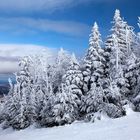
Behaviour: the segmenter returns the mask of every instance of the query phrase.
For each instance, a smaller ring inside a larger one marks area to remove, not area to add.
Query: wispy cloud
[[[66,34],[71,35],[77,36],[81,36],[86,33],[89,29],[89,28],[86,24],[78,23],[80,22],[66,21],[59,21],[44,19],[39,19],[23,17],[19,17],[17,18],[0,18],[0,31],[20,32],[36,32],[40,31],[45,32],[50,32],[48,31],[54,32]]]
[[[23,12],[36,12],[45,10],[46,12],[50,11],[54,11],[60,9],[62,9],[75,6],[76,5],[85,3],[94,2],[94,3],[103,2],[112,1],[110,0],[1,0],[0,3],[0,7],[1,11],[6,12],[16,11]]]
[[[51,48],[51,49],[44,46],[33,45],[29,44],[0,44],[0,74],[3,73],[12,73],[16,71],[17,71],[18,67],[18,64],[19,58],[24,56],[29,55],[37,54],[44,50],[48,54],[46,55],[51,55],[52,53],[53,52],[57,50],[53,48]]]

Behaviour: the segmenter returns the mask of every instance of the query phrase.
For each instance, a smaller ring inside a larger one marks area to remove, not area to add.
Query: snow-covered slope
[[[140,138],[140,113],[132,113],[128,115],[128,116],[117,119],[112,120],[108,119],[105,119],[101,121],[97,121],[96,123],[90,123],[76,122],[71,125],[61,126],[62,127],[47,128],[37,129],[33,128],[29,128],[24,130],[18,131],[14,131],[11,129],[4,130],[0,130],[0,140],[139,140]]]

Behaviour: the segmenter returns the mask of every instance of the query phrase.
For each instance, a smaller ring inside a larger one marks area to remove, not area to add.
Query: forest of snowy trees
[[[140,50],[140,34],[134,32],[134,28],[128,25],[120,15],[120,11],[116,10],[114,16],[110,35],[106,39],[104,43],[102,40],[97,23],[95,22],[90,34],[89,43],[89,47],[85,56],[82,60],[79,61],[74,54],[71,54],[62,49],[54,56],[46,56],[44,51],[41,55],[27,56],[22,58],[19,64],[20,70],[15,73],[16,81],[14,85],[9,78],[10,89],[9,94],[5,97],[4,102],[0,106],[0,123],[2,123],[3,128],[13,127],[15,129],[23,129],[35,123],[37,127],[49,127],[69,124],[77,120],[91,121],[93,122],[101,119],[103,115],[113,118],[121,117],[126,115],[126,106],[130,107],[135,111],[140,111]],[[140,17],[138,25],[140,28]]]

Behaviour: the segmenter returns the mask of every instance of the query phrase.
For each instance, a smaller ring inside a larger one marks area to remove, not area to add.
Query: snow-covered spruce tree
[[[109,62],[110,63],[109,66],[110,71],[109,71],[111,79],[116,80],[116,79],[118,76],[118,72],[122,73],[121,72],[122,68],[121,70],[120,64],[123,59],[124,62],[124,57],[125,57],[127,56],[120,51],[120,47],[124,49],[123,50],[125,49],[125,53],[127,52],[125,36],[125,25],[126,23],[121,19],[120,15],[120,11],[116,9],[113,22],[114,25],[111,30],[112,32],[113,33],[109,36],[108,37],[106,43],[106,50],[109,51],[109,56],[110,54],[109,59],[110,59]]]
[[[61,49],[56,60],[57,60],[55,64],[54,62],[54,65],[49,65],[49,67],[47,67],[48,74],[48,85],[46,88],[48,89],[44,96],[43,108],[41,111],[41,121],[38,123],[42,126],[52,126],[59,125],[53,118],[53,113],[52,111],[55,104],[55,98],[57,98],[57,94],[59,94],[62,92],[62,88],[61,84],[67,85],[65,86],[71,90],[66,90],[69,92],[71,91],[72,96],[74,97],[73,99],[77,106],[80,105],[80,99],[82,95],[82,90],[81,92],[82,86],[82,81],[83,79],[81,70],[80,72],[80,67],[74,55],[71,56],[68,54],[62,49]],[[77,110],[77,115],[75,116],[78,116],[78,107]]]
[[[100,82],[103,72],[103,63],[102,63],[104,59],[102,53],[103,55],[103,50],[101,48],[101,42],[102,42],[100,33],[99,32],[97,23],[95,22],[90,35],[89,42],[89,47],[86,55],[84,59],[83,72],[84,79],[84,83],[83,87],[84,95],[82,98],[82,104],[80,108],[81,108],[81,114],[83,114],[83,115],[88,113],[90,112],[86,110],[88,105],[88,103],[86,103],[89,97],[90,95],[90,98],[93,94],[97,95],[95,94],[97,93],[93,93],[97,90],[95,89],[97,86],[101,86],[101,80]],[[93,108],[94,96],[93,99],[91,99],[92,104],[88,106]],[[94,106],[94,110],[92,110],[92,111],[96,110]]]
[[[112,42],[115,44],[112,46],[108,46],[105,48],[105,52],[104,56],[106,60],[105,73],[104,82],[103,87],[106,95],[109,101],[109,102],[117,104],[120,100],[115,101],[117,100],[115,99],[119,99],[121,98],[120,87],[119,88],[118,83],[119,81],[119,85],[121,81],[121,85],[125,84],[125,78],[123,76],[123,70],[119,62],[120,62],[118,55],[120,51],[118,48],[118,43],[117,38],[115,34],[113,34],[112,37]],[[116,95],[116,96],[110,92],[113,91],[113,90],[109,90],[113,88],[115,88],[114,90],[116,91],[115,89],[117,89]]]
[[[68,69],[70,65],[71,55],[66,51],[61,48],[60,51],[59,51],[55,61],[53,65],[50,65],[49,69],[50,69],[49,73],[49,77],[52,84],[53,91],[55,94],[58,90],[62,82],[64,74],[66,74],[66,72]]]
[[[135,65],[132,63],[134,59],[133,59],[130,61],[131,65],[129,66],[131,66],[128,70],[130,69],[129,76],[129,78],[131,73],[131,80],[135,85],[133,86],[134,92],[133,90],[134,94],[132,99],[132,103],[133,103],[135,107],[134,109],[135,111],[139,111],[140,113],[140,87],[139,89],[140,85],[140,68],[139,70],[140,66],[140,62],[139,64],[140,60],[140,50],[139,52],[140,46],[140,33],[138,33],[137,38],[137,46],[134,48],[136,48],[135,52],[137,56],[136,60],[138,61],[134,63],[136,63]],[[140,29],[140,16],[138,19],[138,25]]]
[[[91,85],[92,87],[92,83],[96,83],[96,86],[102,86],[102,80],[104,73],[104,63],[103,65],[104,59],[103,54],[104,52],[102,48],[101,47],[102,39],[101,41],[101,36],[99,32],[97,23],[95,22],[94,26],[92,30],[92,32],[90,36],[89,42],[90,48],[89,47],[90,52],[89,50],[89,55],[92,61],[91,77],[90,82],[91,80]]]
[[[10,78],[8,79],[9,83],[9,90],[8,95],[4,95],[4,97],[2,98],[4,98],[2,103],[0,103],[0,123],[3,123],[5,120],[5,116],[6,112],[4,111],[6,111],[5,106],[8,104],[10,104],[12,96],[13,96],[14,88],[13,84],[11,79]]]
[[[17,87],[17,85],[14,86],[14,92],[13,90],[12,94],[8,94],[6,97],[6,100],[4,105],[5,111],[4,109],[3,115],[5,119],[4,118],[4,123],[3,128],[7,128],[11,126],[15,126],[16,125],[15,122],[16,117],[19,116],[20,112],[20,95],[18,91],[19,91]]]
[[[55,100],[55,96],[53,92],[52,86],[50,83],[48,86],[50,90],[48,90],[48,91],[43,97],[42,109],[41,109],[39,114],[40,118],[38,121],[38,123],[40,126],[51,127],[56,125],[53,118],[52,109],[55,103],[54,104]]]
[[[107,62],[104,56],[104,52],[100,45],[101,41],[100,37],[100,33],[99,33],[97,24],[95,23],[93,28],[92,33],[90,36],[90,47],[88,51],[88,53],[86,57],[86,60],[90,60],[88,61],[91,62],[90,76],[89,83],[89,91],[82,99],[81,111],[84,115],[85,114],[86,119],[94,121],[96,118],[97,117],[98,118],[101,114],[103,112],[109,116],[110,117],[114,118],[121,117],[124,113],[124,112],[120,105],[118,105],[118,101],[115,101],[115,100],[119,99],[119,97],[117,91],[117,86],[116,88],[114,84],[112,86],[112,84],[109,77],[108,72],[106,72],[106,64]],[[111,102],[108,101],[108,97],[107,94],[111,96],[113,101]],[[109,110],[110,107],[114,108],[114,112],[113,113],[113,109]],[[116,103],[117,104],[114,104],[114,100]],[[95,115],[98,114],[99,116]],[[114,89],[111,88],[114,87]]]
[[[76,96],[76,95],[72,93],[71,89],[65,85],[62,84],[60,88],[58,93],[57,93],[55,97],[55,102],[53,103],[55,103],[52,109],[52,113],[54,117],[53,118],[56,125],[63,125],[68,123],[72,123],[73,121],[77,119],[78,110],[78,106],[76,100],[75,102]]]
[[[139,58],[136,57],[134,53],[132,53],[129,58],[130,59],[127,59],[125,74],[125,78],[126,78],[128,83],[127,83],[129,86],[129,93],[128,91],[126,95],[125,95],[130,101],[139,94],[140,90],[139,85],[139,75],[140,71],[139,69],[140,65]]]
[[[72,93],[70,94],[74,94],[76,95],[75,102],[77,102],[78,105],[82,104],[81,103],[81,98],[83,94],[82,90],[83,84],[83,75],[81,69],[80,71],[80,66],[77,59],[76,58],[74,54],[73,53],[70,61],[70,66],[67,71],[63,78],[63,83],[67,85],[66,86],[70,88]]]
[[[84,80],[83,84],[83,88],[84,94],[83,92],[84,96],[89,90],[91,86],[90,84],[91,72],[91,66],[92,68],[91,64],[92,64],[91,60],[89,60],[85,59],[83,65],[82,69],[83,75],[83,79],[84,77],[83,82]]]
[[[125,97],[127,97],[129,99],[132,97],[136,96],[139,92],[138,86],[139,84],[138,80],[139,74],[139,67],[140,65],[139,60],[135,55],[133,52],[131,55],[130,53],[130,55],[126,62],[126,67],[124,72],[124,76],[127,80],[126,81],[127,83],[125,84],[129,86],[128,87],[129,91],[125,93]]]
[[[85,85],[84,86],[84,90],[85,92],[89,91],[92,87],[92,83],[96,82],[96,86],[100,86],[101,84],[101,79],[103,76],[104,70],[104,66],[103,62],[104,62],[103,52],[104,52],[102,48],[101,47],[102,39],[101,41],[101,36],[99,32],[97,23],[95,22],[90,35],[89,43],[89,47],[88,51],[84,60],[84,69],[83,73],[84,77],[84,84],[87,84]]]
[[[37,56],[36,55],[33,62],[34,68],[33,88],[32,92],[34,93],[35,97],[35,104],[36,120],[39,125],[44,126],[50,126],[54,125],[54,121],[50,118],[52,117],[49,118],[51,112],[51,108],[54,105],[52,101],[53,101],[54,95],[55,94],[57,93],[61,85],[63,78],[63,77],[67,70],[70,64],[71,57],[67,52],[62,49],[58,52],[58,53],[57,57],[53,59],[47,57],[43,55]],[[54,59],[56,60],[54,61],[53,61]]]
[[[122,93],[130,102],[130,97],[135,95],[136,94],[135,91],[135,87],[136,87],[138,83],[136,81],[138,80],[136,80],[138,76],[139,59],[136,56],[136,54],[134,54],[134,49],[137,45],[137,43],[136,36],[134,32],[134,28],[132,26],[126,25],[125,29],[126,39],[125,37],[126,41],[127,51],[126,56],[125,65],[122,65],[124,79],[125,83],[121,88],[120,93]],[[135,86],[134,84],[135,82]]]
[[[34,107],[33,101],[34,99],[31,93],[32,93],[32,77],[30,69],[31,67],[32,61],[30,57],[25,57],[19,62],[20,69],[16,74],[16,83],[14,86],[14,91],[10,97],[8,101],[5,105],[6,110],[5,115],[5,122],[6,120],[5,127],[7,127],[11,126],[15,129],[23,129],[27,127],[31,124],[32,124],[35,116]]]
[[[34,96],[34,101],[35,113],[36,117],[35,118],[37,123],[41,123],[40,122],[42,118],[41,117],[41,112],[43,108],[43,103],[45,99],[45,96],[48,96],[48,83],[49,85],[48,80],[49,80],[48,77],[48,71],[47,67],[48,65],[48,61],[47,57],[43,54],[39,55],[34,56],[33,63],[33,69],[34,67],[33,73],[34,71],[33,76],[33,83],[32,92],[32,96]]]
[[[128,85],[126,84],[127,82],[127,80],[124,76],[124,72],[126,61],[130,54],[132,50],[131,51],[131,47],[132,41],[133,31],[132,27],[128,26],[126,22],[124,22],[122,18],[120,16],[120,12],[121,11],[117,10],[115,12],[113,23],[114,24],[111,30],[112,32],[112,33],[108,38],[106,42],[105,54],[108,58],[109,67],[108,65],[109,71],[108,69],[109,75],[114,84],[116,83],[120,90],[119,89],[120,94],[124,96],[127,92],[129,92]]]
[[[114,85],[110,85],[108,88],[104,89],[100,86],[96,86],[96,84],[94,84],[90,90],[84,98],[82,99],[81,112],[84,113],[85,119],[87,121],[91,121],[93,122],[97,119],[101,119],[102,115],[106,115],[111,118],[117,118],[122,116],[125,115],[125,111],[119,103],[118,100],[120,100],[118,93],[118,89],[117,87],[113,87]],[[111,101],[109,102],[108,98],[109,94],[111,96],[113,101],[111,103]],[[105,90],[109,89],[108,90],[108,91]],[[105,94],[108,93],[108,95]],[[109,83],[111,84],[111,82]]]
[[[31,64],[33,64],[33,60],[31,56],[27,56],[23,58],[20,63],[20,71],[16,74],[17,78],[17,83],[19,83],[20,87],[20,93],[22,98],[22,96],[24,97],[26,101],[25,110],[27,114],[24,114],[30,119],[28,120],[30,124],[32,124],[35,118],[34,119],[35,115],[35,108],[34,106],[35,96],[32,92],[34,82],[33,84],[33,69],[34,71],[33,67],[35,67]]]
[[[44,126],[50,127],[54,126],[63,125],[68,123],[72,123],[73,121],[77,119],[78,110],[78,106],[76,101],[75,103],[76,95],[74,94],[72,94],[71,89],[70,89],[65,85],[61,85],[58,92],[54,94],[55,93],[50,93],[48,100],[44,100],[44,107],[42,111],[42,120],[41,125]]]
[[[138,58],[140,58],[140,32],[138,32],[135,36],[135,44],[131,47],[133,47],[133,51]],[[138,17],[138,26],[140,29],[140,17]]]
[[[92,88],[90,90],[87,94],[87,95],[82,98],[81,112],[83,113],[84,117],[84,118],[86,121],[90,121],[94,122],[96,118],[96,117],[95,113],[101,110],[104,100],[103,102],[104,95],[103,97],[103,91],[101,87],[98,87],[94,84],[96,83],[92,84]]]

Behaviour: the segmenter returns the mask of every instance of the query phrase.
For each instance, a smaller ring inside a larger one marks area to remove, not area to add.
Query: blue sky
[[[131,25],[135,27],[135,31],[138,32],[139,30],[137,24],[138,16],[140,16],[140,0],[0,0],[0,63],[3,67],[0,68],[0,73],[6,73],[13,72],[17,66],[15,63],[18,57],[28,52],[33,52],[30,50],[38,50],[38,48],[46,47],[50,49],[58,48],[62,47],[69,51],[74,52],[78,55],[83,55],[88,47],[88,39],[91,27],[95,21],[98,23],[101,34],[103,39],[105,39],[105,36],[109,34],[109,30],[112,26],[111,23],[114,13],[115,9],[120,9],[122,17]]]
[[[138,30],[137,23],[137,18],[140,14],[140,0],[34,0],[4,0],[6,1],[0,0],[0,43],[17,44],[30,44],[43,45],[43,46],[59,48],[62,47],[78,54],[83,54],[83,52],[88,46],[88,36],[90,32],[91,27],[96,20],[99,25],[103,38],[108,34],[109,34],[108,30],[110,29],[111,25],[110,23],[112,19],[115,9],[120,9],[122,15],[127,22],[132,25]]]

